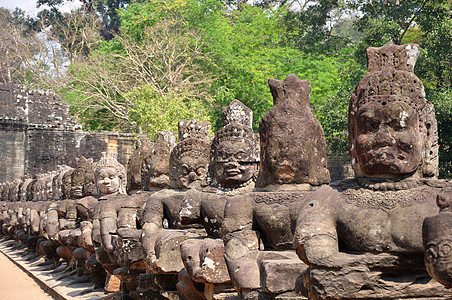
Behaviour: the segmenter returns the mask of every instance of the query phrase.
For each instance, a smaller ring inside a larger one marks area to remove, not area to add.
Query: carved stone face
[[[370,175],[387,174],[402,175],[414,172],[420,165],[422,161],[422,147],[423,139],[419,130],[419,121],[415,110],[407,103],[400,101],[390,102],[390,103],[370,101],[362,105],[357,112],[356,116],[357,120],[356,125],[356,136],[352,147],[355,147],[357,162],[363,172]]]
[[[89,196],[94,194],[96,190],[96,183],[95,179],[94,174],[93,172],[86,172],[85,175],[83,189],[83,195],[85,196]]]
[[[71,187],[71,176],[73,171],[71,170],[65,173],[62,178],[62,184],[61,188],[62,192],[62,197],[64,198],[68,198],[70,197]]]
[[[203,157],[193,157],[188,155],[184,155],[180,160],[178,164],[177,172],[176,177],[178,187],[187,189],[194,186],[198,185],[201,181],[205,179],[207,170],[208,160]]]
[[[99,190],[102,194],[111,194],[119,191],[121,180],[118,173],[116,169],[112,167],[106,167],[108,168],[104,168],[99,171],[98,176],[97,186]]]
[[[72,175],[71,182],[71,197],[75,198],[79,198],[83,197],[83,187],[85,179],[85,172],[82,171],[84,170],[79,169],[75,169]]]
[[[159,173],[155,172],[156,173],[149,173],[148,179],[147,188],[161,187],[165,187],[169,186],[170,180],[168,175],[166,174]]]
[[[52,181],[48,181],[47,183],[46,181],[45,198],[47,200],[51,200],[52,198]]]
[[[452,287],[452,233],[451,229],[452,221],[452,213],[448,212],[442,212],[437,215],[425,219],[423,226],[424,256],[424,260],[427,271],[437,281],[449,288]]]
[[[246,182],[252,178],[257,167],[257,163],[244,161],[244,158],[248,158],[252,151],[246,142],[238,141],[234,142],[230,141],[222,141],[218,146],[216,150],[213,167],[213,172],[216,182],[223,185],[240,184]]]

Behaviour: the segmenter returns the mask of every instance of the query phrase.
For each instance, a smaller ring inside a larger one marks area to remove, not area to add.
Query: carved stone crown
[[[238,100],[233,100],[227,107],[223,108],[222,112],[223,122],[223,126],[228,126],[226,125],[237,123],[250,128],[252,127],[253,113],[251,109],[246,106]]]
[[[208,159],[209,155],[210,145],[207,139],[187,138],[178,143],[171,152],[170,163],[173,162],[179,161],[183,156],[204,157]]]
[[[421,122],[425,122],[426,112],[425,113],[426,105],[425,93],[423,85],[419,78],[414,73],[414,66],[419,53],[419,46],[415,44],[410,44],[398,46],[391,43],[388,43],[380,48],[373,47],[367,48],[367,63],[368,69],[366,75],[358,84],[352,96],[350,104],[350,112],[354,113],[364,104],[370,102],[379,102],[384,105],[390,102],[401,101],[410,105],[418,114]]]
[[[291,106],[295,107],[294,102],[302,106],[309,106],[310,97],[311,89],[311,85],[309,81],[305,80],[300,80],[295,74],[290,74],[282,81],[270,78],[268,82],[273,98],[273,105],[276,106],[280,102],[291,102]]]
[[[83,156],[81,157],[75,158],[75,162],[76,168],[85,168],[85,167],[90,165],[93,164],[93,158],[86,158]]]
[[[117,153],[108,151],[109,152],[102,152],[102,156],[100,160],[96,163],[95,172],[97,174],[99,173],[101,169],[108,168],[114,168],[118,173],[119,177],[125,178],[126,174],[126,170],[124,166],[117,161]]]
[[[189,138],[206,139],[208,138],[209,126],[210,128],[209,122],[201,122],[196,119],[193,119],[193,120],[186,121],[188,120],[183,120],[178,123],[179,142],[184,140],[185,139]]]
[[[152,150],[152,153],[159,153],[161,152],[166,153],[170,151],[174,147],[176,143],[176,139],[173,133],[167,130],[163,130],[165,131],[158,132],[156,141]]]
[[[414,68],[415,64],[420,52],[420,48],[418,44],[414,44],[396,45],[392,43],[388,43],[381,47],[371,47],[367,48],[366,52],[367,58],[367,71],[372,72],[386,68],[392,67],[398,70],[402,70],[412,72],[414,72]]]
[[[259,140],[257,135],[252,131],[252,124],[253,114],[251,110],[238,100],[234,100],[231,104],[223,109],[223,123],[224,127],[217,132],[212,143],[211,157],[211,161],[214,161],[215,157],[215,152],[220,143],[224,141],[241,142],[247,143],[249,157],[243,157],[241,161],[248,162],[259,162]]]
[[[171,178],[175,179],[177,172],[178,164],[182,157],[187,156],[198,158],[202,158],[209,162],[210,144],[208,140],[208,132],[210,126],[208,122],[201,122],[195,119],[189,121],[185,120],[179,122],[179,143],[172,149],[169,160],[170,176]]]

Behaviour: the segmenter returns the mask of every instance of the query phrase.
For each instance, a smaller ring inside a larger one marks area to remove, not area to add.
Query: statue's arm
[[[36,235],[38,234],[39,230],[40,217],[38,212],[37,210],[33,208],[30,212],[30,218],[31,234]]]
[[[51,240],[55,240],[58,238],[59,224],[59,219],[57,209],[52,207],[53,208],[50,208],[47,214],[46,231],[50,239]]]
[[[201,207],[202,201],[205,196],[202,192],[197,191],[193,189],[187,192],[184,197],[179,215],[182,224],[186,225],[193,224],[202,224],[201,213]]]
[[[113,251],[112,235],[115,235],[117,232],[117,221],[118,211],[120,207],[119,201],[107,200],[107,202],[102,206],[100,214],[99,222],[102,244],[105,250],[110,252]]]
[[[163,202],[161,198],[156,195],[152,195],[147,201],[143,213],[143,217],[142,234],[141,241],[145,257],[147,262],[151,262],[155,260],[155,240],[158,234],[163,227],[162,223],[164,216],[164,211]]]
[[[224,219],[221,231],[222,231],[225,248],[225,258],[229,271],[230,275],[235,287],[241,289],[254,289],[259,288],[260,284],[259,272],[259,268],[257,260],[259,245],[259,240],[258,233],[252,229],[253,223],[253,199],[247,195],[233,197],[228,200],[225,207],[224,215]]]
[[[411,258],[402,254],[378,253],[362,253],[358,254],[343,252],[340,251],[337,230],[338,209],[332,204],[331,199],[323,195],[317,196],[313,193],[307,200],[300,211],[295,231],[294,242],[299,257],[307,264],[311,266],[331,268],[336,268],[351,267],[361,265],[365,265],[370,268],[376,268],[380,267],[387,268],[398,266],[407,266],[413,263]]]

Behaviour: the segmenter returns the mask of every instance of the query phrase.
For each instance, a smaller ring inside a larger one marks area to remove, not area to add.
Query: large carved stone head
[[[45,174],[38,174],[34,177],[36,177],[36,181],[34,183],[32,187],[33,201],[43,201],[44,199],[43,194],[44,196],[45,186],[45,177],[44,179]]]
[[[129,193],[133,191],[140,190],[144,189],[145,185],[143,178],[146,178],[146,174],[142,174],[147,170],[143,167],[145,158],[148,156],[152,149],[153,143],[149,138],[140,138],[136,143],[136,148],[130,157],[127,166],[127,190]]]
[[[77,199],[85,196],[92,195],[95,191],[94,169],[93,158],[87,158],[83,157],[76,158],[75,167],[71,175],[71,198]]]
[[[145,171],[143,171],[144,180],[145,184],[145,190],[151,190],[157,188],[164,188],[168,187],[170,183],[169,174],[169,159],[171,150],[174,148],[176,139],[174,135],[170,131],[167,130],[157,133],[157,139],[148,155],[144,161],[144,165]]]
[[[169,163],[170,171],[170,183],[171,187],[185,189],[198,185],[205,179],[209,162],[209,158],[210,146],[208,138],[209,124],[208,122],[201,122],[195,119],[188,121],[184,120],[179,122],[178,126],[179,136],[179,142],[171,151]]]
[[[269,78],[269,84],[273,99],[273,107],[260,122],[259,130],[261,147],[260,148],[260,157],[261,161],[258,178],[256,183],[257,187],[265,187],[269,185],[292,184],[305,184],[318,185],[329,183],[329,172],[326,166],[326,144],[323,130],[319,122],[312,113],[309,107],[311,86],[307,80],[300,80],[294,74],[290,74],[282,81]]]
[[[212,144],[210,157],[211,161],[209,168],[212,185],[230,188],[234,188],[251,180],[255,180],[257,174],[259,159],[259,143],[258,136],[252,131],[252,121],[253,117],[252,110],[247,107],[238,100],[234,100],[230,105],[224,108],[222,112],[223,118],[223,128],[217,132]]]
[[[65,199],[63,197],[63,177],[67,171],[72,170],[72,168],[68,166],[64,165],[58,165],[57,168],[56,175],[53,177],[52,182],[52,199],[57,200]]]
[[[9,193],[11,182],[7,181],[2,184],[3,185],[2,194],[2,199],[5,201],[10,201],[9,195],[11,194]]]
[[[27,192],[28,186],[31,182],[32,181],[32,177],[28,175],[25,175],[21,177],[21,185],[20,183],[18,194],[19,192],[19,200],[22,201],[29,201],[32,199],[28,199],[27,196]]]
[[[51,171],[53,172],[46,173],[45,178],[45,189],[44,194],[43,196],[44,200],[52,200],[53,198],[53,179],[57,174],[57,172],[55,171]]]
[[[9,190],[9,197],[10,201],[17,201],[20,199],[18,195],[19,190],[19,186],[21,182],[20,180],[14,180],[11,184]]]
[[[413,175],[417,177],[429,177],[436,176],[438,172],[438,160],[437,127],[433,105],[426,101],[423,84],[414,73],[414,66],[419,53],[419,46],[415,44],[395,45],[389,42],[381,48],[367,48],[368,70],[366,75],[359,83],[352,96],[349,108],[349,143],[352,162],[356,177],[405,177]]]
[[[62,194],[62,199],[67,199],[71,198],[71,194],[72,178],[72,174],[74,170],[75,169],[71,168],[70,169],[63,173],[62,180],[61,190]]]
[[[126,189],[127,179],[126,170],[124,166],[120,164],[117,160],[117,153],[113,152],[102,152],[102,158],[97,162],[94,174],[95,174],[95,181],[98,189],[100,193],[105,194],[119,193],[120,194],[126,194]]]

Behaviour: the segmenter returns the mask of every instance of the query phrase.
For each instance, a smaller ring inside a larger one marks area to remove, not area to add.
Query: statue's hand
[[[150,267],[156,262],[157,258],[155,254],[155,251],[151,251],[148,253],[147,254],[145,258],[145,264],[146,264],[148,268],[152,268]]]
[[[102,244],[104,248],[107,252],[113,252],[114,248],[113,250],[112,238],[111,234],[107,234],[102,236]]]

